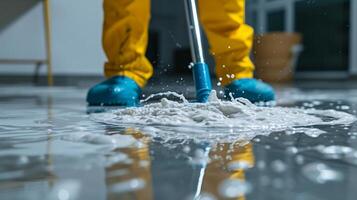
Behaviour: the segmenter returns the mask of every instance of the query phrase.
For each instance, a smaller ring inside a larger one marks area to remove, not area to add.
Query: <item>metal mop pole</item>
[[[200,171],[199,177],[198,179],[196,191],[194,195],[194,200],[196,200],[200,199],[201,192],[202,188],[203,182],[204,177],[206,168],[208,164],[209,163],[205,162],[200,164],[202,164]],[[204,149],[204,154],[205,158],[208,158],[209,157],[209,153],[211,148],[209,146]]]
[[[192,58],[194,63],[193,68],[193,76],[195,84],[197,101],[202,103],[207,102],[210,93],[212,88],[209,71],[208,67],[204,59],[202,45],[200,27],[197,14],[196,1],[194,0],[184,0],[185,2],[186,17],[188,26],[190,42]]]

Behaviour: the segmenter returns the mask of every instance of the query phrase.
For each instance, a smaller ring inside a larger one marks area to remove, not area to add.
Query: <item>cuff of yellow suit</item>
[[[144,88],[147,82],[147,80],[143,77],[134,72],[125,70],[121,71],[106,68],[105,71],[105,75],[107,78],[115,76],[124,76],[130,78],[136,82],[140,87],[140,88]]]

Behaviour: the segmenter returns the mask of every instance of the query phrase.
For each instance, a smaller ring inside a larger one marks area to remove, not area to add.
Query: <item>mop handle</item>
[[[189,34],[191,51],[193,62],[193,76],[195,85],[197,101],[201,103],[207,102],[210,93],[212,88],[208,66],[205,62],[203,54],[202,43],[201,36],[200,27],[197,14],[196,1],[194,0],[185,0],[185,6],[186,16]]]

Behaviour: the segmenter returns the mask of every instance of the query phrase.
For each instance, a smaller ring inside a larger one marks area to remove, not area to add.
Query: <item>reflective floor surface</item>
[[[211,200],[215,199],[290,200],[355,200],[357,195],[357,123],[350,125],[322,126],[316,127],[325,132],[317,137],[311,137],[303,133],[274,132],[267,136],[258,136],[250,141],[235,141],[212,144],[196,142],[189,139],[183,140],[165,140],[150,137],[144,132],[138,131],[133,127],[121,127],[94,122],[86,112],[85,89],[65,87],[61,88],[22,87],[16,86],[1,86],[0,91],[0,199],[57,199],[61,200],[80,199],[148,199],[171,200],[200,199]],[[357,102],[357,90],[351,89],[318,90],[312,89],[280,88],[278,104],[282,106],[340,110],[356,116]]]

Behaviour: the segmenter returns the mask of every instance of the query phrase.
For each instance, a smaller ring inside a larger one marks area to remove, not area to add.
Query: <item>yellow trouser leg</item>
[[[105,75],[108,77],[119,75],[126,76],[136,81],[140,87],[144,87],[148,79],[152,76],[153,70],[151,65],[145,55],[148,39],[148,29],[150,18],[150,0],[104,0],[104,19],[105,17],[103,28],[103,47],[109,61],[105,65]]]
[[[218,144],[218,148],[210,152],[210,157],[218,157],[222,159],[216,160],[212,160],[206,169],[206,173],[204,179],[203,187],[203,191],[209,192],[217,197],[221,195],[218,190],[219,186],[224,180],[228,179],[239,180],[243,182],[247,181],[246,180],[245,175],[245,169],[236,169],[227,171],[221,169],[227,169],[229,164],[236,162],[239,163],[239,162],[248,164],[251,167],[253,167],[255,162],[254,157],[253,148],[252,144],[248,144],[244,146],[239,146],[242,144],[237,144],[232,148],[231,144]],[[246,200],[245,196],[241,196],[234,199],[241,200]]]
[[[129,128],[124,131],[123,134],[130,135],[144,143],[145,145],[135,150],[131,149],[121,149],[120,152],[128,155],[132,162],[130,166],[126,163],[119,162],[110,166],[106,168],[106,181],[108,188],[112,187],[114,185],[131,179],[135,179],[139,178],[145,181],[145,187],[139,190],[131,191],[124,193],[119,196],[116,192],[111,192],[107,195],[107,199],[112,200],[122,199],[125,200],[136,199],[140,199],[153,200],[153,194],[150,157],[149,140],[144,134],[138,131]],[[118,172],[123,170],[129,172],[120,176],[114,175]],[[107,132],[112,132],[110,127]],[[145,165],[141,164],[143,163],[148,163]]]
[[[222,85],[226,85],[236,79],[243,78],[249,78],[253,77],[254,66],[249,57],[253,41],[253,29],[249,26],[245,24],[245,0],[199,0],[200,14],[201,21],[204,27],[211,46],[211,51],[215,58],[216,64],[216,73],[218,78],[221,79]]]

